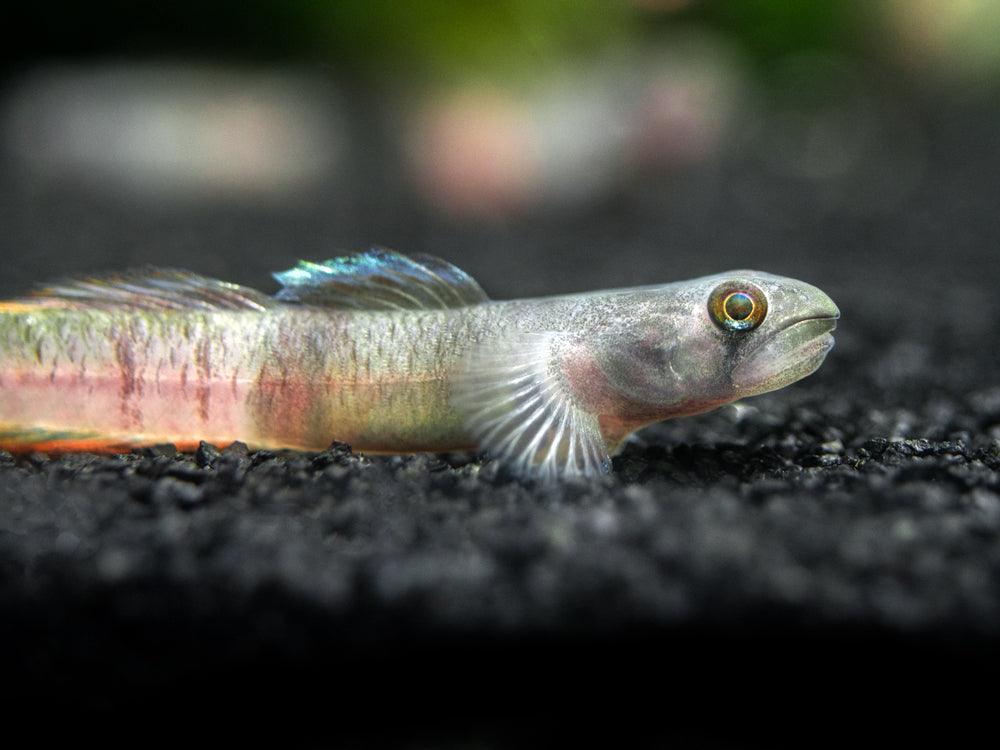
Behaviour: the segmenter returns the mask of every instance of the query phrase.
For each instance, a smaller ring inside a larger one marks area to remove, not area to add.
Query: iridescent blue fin
[[[508,463],[516,473],[529,478],[554,479],[565,476],[597,476],[611,472],[611,463],[596,415],[587,412],[567,390],[558,364],[564,341],[562,334],[549,332],[517,332],[486,339],[473,346],[463,362],[462,372],[455,380],[452,404],[463,416],[465,425],[479,446]]]
[[[373,248],[367,251],[317,263],[302,261],[292,270],[272,274],[283,287],[275,297],[283,301],[343,309],[384,310],[457,308],[488,301],[488,297],[473,278],[453,265],[430,255],[407,256],[384,248]]]
[[[249,310],[260,311],[280,304],[267,295],[249,288],[205,277],[177,269],[150,267],[101,275],[69,278],[49,284],[16,301],[19,305],[32,306],[86,307],[104,309],[177,310]]]

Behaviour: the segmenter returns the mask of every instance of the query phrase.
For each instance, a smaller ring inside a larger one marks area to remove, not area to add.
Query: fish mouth
[[[833,334],[840,313],[817,315],[792,321],[767,338],[746,357],[732,372],[732,384],[744,395],[753,395],[781,388],[814,372],[822,363],[834,344]]]

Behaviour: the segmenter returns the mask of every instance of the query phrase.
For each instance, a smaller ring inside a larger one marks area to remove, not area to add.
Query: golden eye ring
[[[709,298],[708,307],[713,323],[724,331],[741,333],[750,331],[758,327],[763,321],[767,312],[767,299],[763,292],[756,286],[748,282],[726,282],[715,288]]]

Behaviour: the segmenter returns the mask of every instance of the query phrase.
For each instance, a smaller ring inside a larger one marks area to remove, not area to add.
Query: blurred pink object
[[[645,55],[611,58],[596,67],[557,72],[537,82],[528,92],[468,86],[440,93],[417,109],[414,126],[405,144],[416,189],[427,202],[450,214],[502,217],[540,207],[579,205],[609,192],[638,173],[671,170],[709,158],[720,146],[734,114],[740,68],[715,40],[698,38],[680,40],[665,50],[655,49]]]
[[[427,201],[461,214],[504,213],[521,209],[531,204],[537,197],[539,163],[537,139],[532,131],[528,109],[500,91],[459,91],[453,96],[431,102],[423,111],[411,146],[411,157],[419,186]]]

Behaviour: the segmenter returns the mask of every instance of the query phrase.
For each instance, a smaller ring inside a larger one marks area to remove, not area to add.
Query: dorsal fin
[[[372,248],[367,251],[317,263],[302,261],[293,269],[273,274],[283,288],[276,296],[278,300],[343,309],[386,310],[455,308],[488,301],[488,297],[473,278],[450,263],[429,255],[406,256],[384,248]]]
[[[106,309],[178,310],[249,310],[260,311],[279,304],[267,295],[246,287],[209,278],[178,269],[149,267],[116,273],[70,278],[47,285],[18,300],[19,304],[52,307],[88,307]]]

